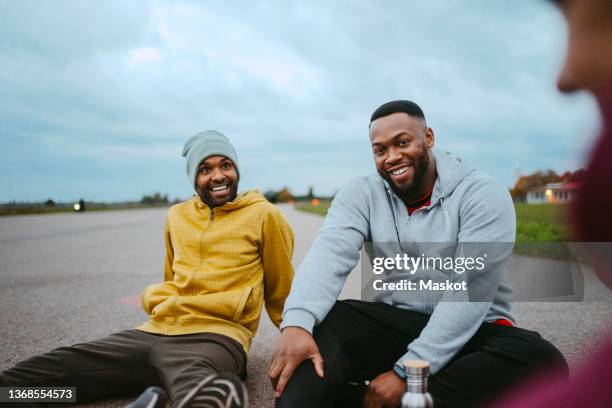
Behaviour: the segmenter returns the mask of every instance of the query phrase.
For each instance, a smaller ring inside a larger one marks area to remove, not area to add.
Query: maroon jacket
[[[579,193],[574,210],[578,235],[581,240],[593,242],[612,242],[612,218],[611,214],[612,202],[612,86],[605,92],[601,92],[597,97],[603,120],[603,131],[591,153],[590,161],[586,171],[586,175]]]
[[[568,382],[561,381],[555,373],[544,373],[538,378],[529,380],[529,385],[517,391],[501,403],[493,405],[497,408],[575,407],[604,408],[612,407],[612,326],[602,346],[586,360],[584,365],[574,374]],[[612,86],[606,91],[596,95],[603,119],[603,131],[592,152],[584,181],[575,204],[573,213],[579,238],[584,241],[595,242],[612,242]],[[610,253],[604,253],[597,261],[593,258],[593,267],[602,281],[612,290],[612,265]],[[609,327],[612,322],[607,322]]]

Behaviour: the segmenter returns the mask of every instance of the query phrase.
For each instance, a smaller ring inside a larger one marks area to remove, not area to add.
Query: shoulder
[[[195,196],[185,201],[173,205],[168,209],[167,216],[169,220],[173,219],[177,217],[185,216],[187,214],[192,211],[195,206]]]
[[[175,212],[179,212],[184,211],[189,207],[194,205],[194,198],[191,198],[191,199],[175,204],[170,207],[168,211],[170,213]]]
[[[284,213],[275,205],[267,201],[255,204],[259,211],[261,223],[261,230],[264,235],[272,233],[274,235],[280,234],[290,236],[293,240],[293,231]]]
[[[469,232],[469,240],[486,242],[493,241],[504,242],[513,242],[515,237],[515,230],[516,226],[514,205],[508,189],[498,180],[485,174],[475,172],[466,178],[467,187],[461,200],[459,210],[460,222]]]
[[[288,223],[284,214],[276,205],[269,202],[258,190],[253,190],[247,193],[251,195],[251,203],[244,208],[252,219],[259,219],[261,223],[265,224],[268,223],[272,223],[279,224],[277,223],[288,224]]]
[[[284,218],[284,215],[280,209],[275,205],[266,200],[267,201],[262,201],[254,204],[253,209],[257,211],[262,215],[264,219],[273,218],[277,218],[281,217]]]
[[[469,202],[474,201],[490,203],[494,206],[494,203],[511,203],[511,197],[508,189],[497,179],[478,170],[473,170],[467,175],[461,183],[463,186],[463,202]]]
[[[281,211],[273,204],[267,200],[263,194],[258,190],[249,190],[240,194],[241,198],[237,199],[237,206],[232,209],[237,210],[245,210],[250,213],[255,213],[260,214],[263,216],[273,215]]]
[[[340,188],[335,196],[334,200],[357,203],[366,203],[375,197],[381,194],[384,194],[385,186],[381,177],[377,174],[372,174],[370,175],[357,177],[348,182],[347,184]]]

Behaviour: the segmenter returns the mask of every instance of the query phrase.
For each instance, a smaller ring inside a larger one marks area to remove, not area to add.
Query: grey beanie
[[[208,130],[198,133],[187,140],[184,146],[182,154],[187,159],[186,167],[188,177],[193,187],[195,187],[198,173],[198,169],[201,162],[208,157],[217,155],[226,157],[233,161],[238,173],[238,159],[236,151],[229,141],[229,139],[221,133],[213,130]]]

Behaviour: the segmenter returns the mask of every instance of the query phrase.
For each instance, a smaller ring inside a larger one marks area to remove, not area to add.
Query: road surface
[[[134,327],[145,321],[146,317],[140,306],[139,295],[144,286],[161,281],[163,260],[163,230],[166,208],[133,210],[5,217],[0,218],[0,341],[0,368],[5,368],[27,357],[56,347],[94,339],[121,330]],[[603,332],[602,322],[612,322],[611,294],[586,270],[586,285],[589,301],[578,303],[517,303],[515,310],[520,326],[538,331],[558,347],[574,367],[580,362],[581,357]],[[267,363],[278,332],[263,312],[261,324],[249,357],[249,388],[253,407],[273,407],[272,391],[265,374]],[[295,232],[296,242],[294,261],[296,267],[302,261],[323,220],[320,216],[299,212],[286,204],[282,208]],[[341,296],[359,298],[360,273],[352,273]],[[88,405],[96,407],[121,407],[125,401],[109,401]],[[521,268],[533,267],[533,262],[528,259],[520,259]]]

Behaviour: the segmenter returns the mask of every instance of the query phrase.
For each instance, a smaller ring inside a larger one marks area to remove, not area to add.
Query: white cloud
[[[138,63],[142,62],[145,63],[158,62],[161,58],[161,53],[158,48],[152,47],[143,47],[141,48],[136,48],[129,51],[129,57],[131,62]]]
[[[27,160],[20,159],[35,145],[38,168],[46,172],[57,191],[43,194],[60,198],[65,194],[61,177],[72,166],[96,166],[101,169],[111,162],[113,174],[130,173],[108,191],[96,189],[97,199],[123,198],[139,187],[138,176],[150,173],[147,184],[172,196],[191,193],[182,174],[167,176],[178,168],[159,166],[180,163],[180,149],[186,137],[210,127],[226,133],[238,148],[243,166],[243,187],[276,188],[285,184],[299,192],[314,184],[317,191],[331,193],[356,175],[372,171],[367,132],[369,115],[380,103],[399,98],[413,99],[423,107],[430,125],[435,129],[439,146],[455,152],[511,185],[517,162],[523,170],[553,167],[562,171],[580,164],[597,123],[593,101],[583,96],[563,98],[554,90],[554,77],[561,58],[566,35],[560,15],[544,1],[510,4],[503,0],[466,3],[452,0],[432,4],[396,1],[382,5],[368,1],[336,2],[157,2],[129,3],[114,1],[92,4],[74,1],[55,2],[53,7],[40,7],[37,1],[0,2],[0,130],[0,172],[15,186],[34,177]],[[0,201],[20,199],[20,189],[0,191]],[[83,178],[72,182],[84,186],[96,168],[73,172]]]

